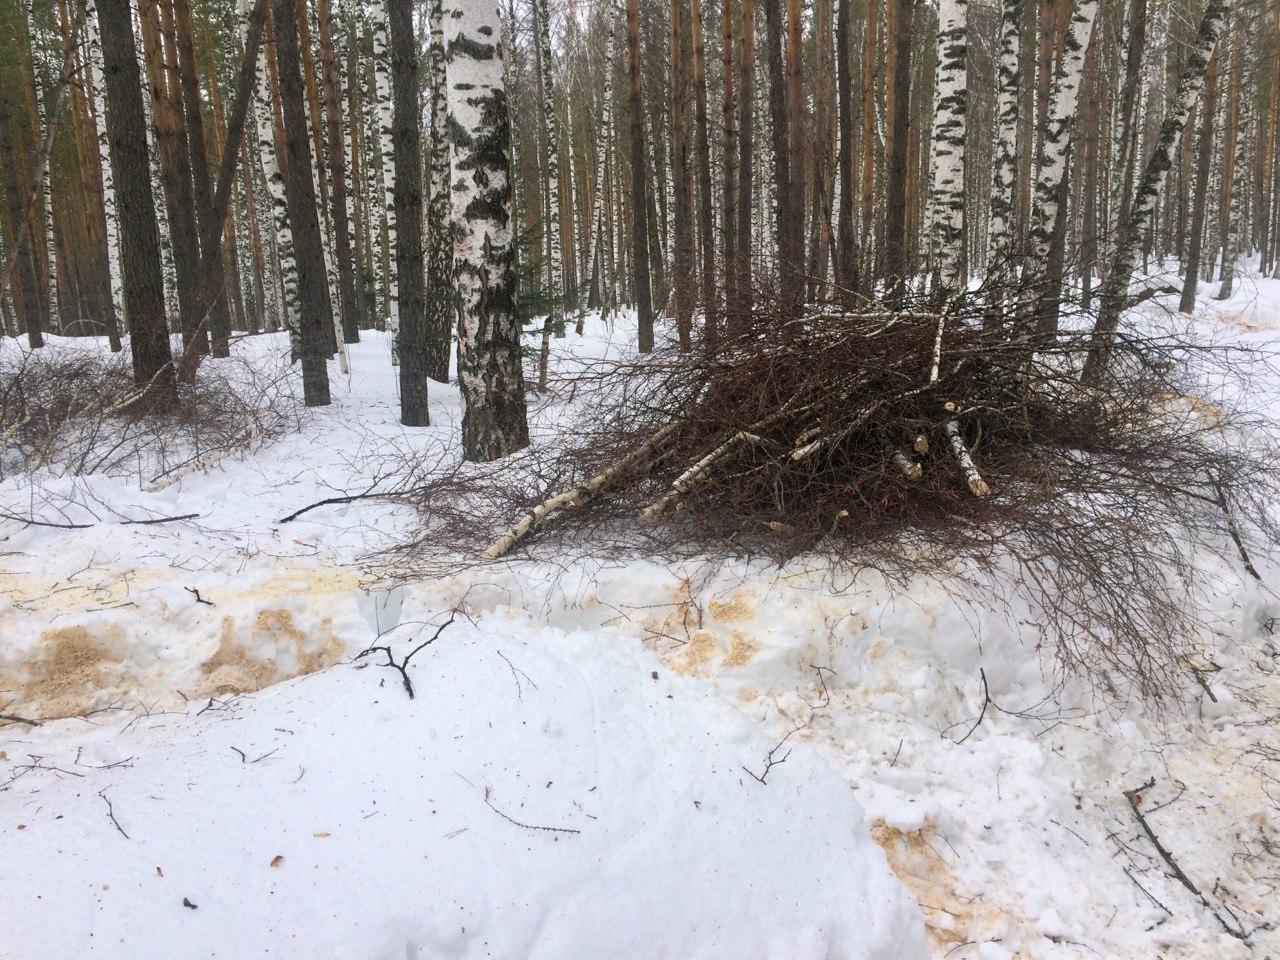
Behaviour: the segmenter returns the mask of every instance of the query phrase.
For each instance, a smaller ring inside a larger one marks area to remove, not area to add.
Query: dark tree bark
[[[690,0],[691,37],[693,48],[693,91],[695,110],[695,155],[698,183],[698,215],[705,336],[709,343],[715,341],[718,323],[717,310],[715,248],[713,208],[706,73],[701,0]]]
[[[912,44],[915,0],[888,0],[894,4],[894,27],[892,53],[893,100],[891,138],[888,148],[886,179],[884,243],[884,266],[882,271],[891,302],[899,300],[905,285],[909,251],[906,244],[907,187],[910,117],[910,96]]]
[[[167,5],[160,0],[140,0],[140,17],[158,158],[173,257],[184,351],[184,375],[193,375],[196,367],[195,359],[208,353],[208,338],[199,310],[200,253],[189,153],[178,96],[177,68],[170,70],[170,57],[165,49],[162,19]]]
[[[838,4],[835,27],[839,145],[838,154],[839,201],[833,262],[836,284],[841,302],[850,307],[857,291],[858,281],[856,276],[858,259],[854,220],[854,199],[853,140],[854,118],[851,71],[853,67],[850,42],[852,0],[837,0]]]
[[[738,137],[736,121],[737,106],[734,81],[736,61],[735,57],[734,0],[722,0],[722,46],[721,50],[723,138],[723,230],[722,234],[723,296],[722,304],[726,309],[732,304],[736,291],[738,168]]]
[[[279,80],[286,161],[283,165],[288,218],[298,273],[300,350],[304,390],[304,401],[307,406],[325,406],[331,402],[327,367],[329,319],[332,315],[321,240],[315,185],[312,178],[312,156],[307,124],[304,86],[301,71],[297,18],[294,0],[273,0],[276,63]]]
[[[359,343],[359,330],[362,311],[356,288],[350,226],[347,209],[346,163],[342,125],[340,84],[333,42],[332,21],[329,0],[317,0],[316,5],[327,139],[327,156],[331,183],[330,194],[335,256],[337,260],[343,338],[348,343]],[[351,121],[354,125],[359,119],[353,115]]]
[[[779,292],[783,306],[788,309],[796,307],[793,278],[796,273],[791,223],[800,215],[799,209],[793,207],[791,183],[793,154],[789,120],[786,72],[783,53],[782,0],[764,0],[768,76],[774,187],[775,191],[773,215],[780,282]]]
[[[681,351],[691,350],[694,269],[693,218],[689,116],[689,95],[687,6],[682,0],[670,0],[671,19],[670,32],[671,39],[670,116],[671,137],[670,154],[672,171],[674,208],[673,212],[674,250],[672,269],[674,284],[676,324]]]
[[[639,324],[638,343],[640,352],[651,352],[654,346],[654,329],[650,282],[648,226],[646,212],[648,208],[648,176],[646,171],[644,105],[640,59],[639,0],[626,0],[627,54],[629,81],[633,263],[633,285]]]
[[[229,357],[230,320],[226,292],[225,270],[222,255],[222,223],[216,219],[213,208],[213,187],[211,182],[209,153],[204,129],[200,90],[196,66],[190,0],[173,0],[173,21],[184,114],[184,125],[187,135],[194,190],[193,195],[200,234],[201,268],[201,286],[213,296],[205,301],[206,325],[211,335],[213,357]]]
[[[425,326],[422,169],[419,66],[412,17],[413,0],[387,0],[391,46],[393,113],[394,200],[397,229],[395,250],[399,288],[400,329],[398,338],[401,421],[405,426],[425,426],[429,424],[428,401],[428,358]]]
[[[755,0],[741,0],[740,28],[738,34],[738,182],[735,271],[736,289],[733,294],[733,305],[736,311],[735,327],[740,328],[751,305],[754,285],[752,258],[752,225],[754,202],[754,148],[755,52]]]
[[[122,285],[135,383],[144,392],[141,404],[164,404],[173,401],[176,385],[165,313],[159,234],[151,188],[146,125],[141,82],[129,0],[98,0],[98,15],[102,41],[110,161],[115,185],[119,215]]]
[[[1214,121],[1216,113],[1218,63],[1219,57],[1216,49],[1206,69],[1203,97],[1200,107],[1200,125],[1194,196],[1184,282],[1179,307],[1180,312],[1189,313],[1194,312],[1203,249],[1205,222],[1214,140]]]

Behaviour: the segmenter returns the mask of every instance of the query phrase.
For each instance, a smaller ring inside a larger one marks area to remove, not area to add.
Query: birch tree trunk
[[[968,0],[940,0],[937,44],[938,70],[934,106],[932,181],[930,191],[930,243],[937,267],[938,294],[944,296],[963,291],[967,283],[964,274],[965,151],[967,100],[967,28]]]
[[[281,320],[289,334],[292,356],[297,360],[301,355],[299,299],[297,266],[289,224],[283,172],[277,147],[275,129],[275,113],[269,78],[269,61],[275,61],[274,19],[269,15],[264,31],[265,47],[263,56],[256,62],[257,84],[255,114],[259,153],[268,195],[279,271],[281,296],[280,309]],[[248,34],[249,0],[240,0],[242,37]]]
[[[1017,148],[1022,75],[1020,32],[1023,13],[1023,0],[1002,0],[998,73],[997,126],[994,147],[993,174],[988,241],[988,272],[999,269],[1009,261],[1013,252],[1013,227],[1017,182]]]
[[[93,114],[98,150],[103,198],[103,212],[110,286],[110,309],[113,315],[116,305],[122,303],[122,279],[118,213],[114,179],[110,164],[106,118],[105,83],[103,72],[103,57],[97,10],[98,0],[88,0],[85,22],[89,73],[89,83],[93,98]],[[115,326],[114,317],[108,319],[109,325]]]
[[[462,431],[464,456],[469,461],[487,462],[502,458],[526,446],[529,440],[521,356],[520,323],[516,308],[515,248],[511,230],[510,121],[503,77],[500,16],[495,0],[460,0],[446,27],[453,154],[453,214],[456,282],[460,304],[459,378],[464,404]]]
[[[693,63],[693,93],[695,112],[695,155],[698,184],[698,225],[705,338],[712,344],[715,340],[718,321],[717,317],[716,272],[713,205],[706,72],[701,0],[691,0],[689,9]]]
[[[1194,313],[1201,264],[1205,229],[1205,219],[1209,188],[1209,177],[1213,158],[1219,52],[1215,50],[1208,63],[1200,108],[1200,125],[1194,196],[1184,283],[1178,310],[1184,313]]]
[[[1249,196],[1253,188],[1255,116],[1253,90],[1253,78],[1255,67],[1253,36],[1256,18],[1247,13],[1240,24],[1240,32],[1232,60],[1237,96],[1236,146],[1231,172],[1224,171],[1224,176],[1231,176],[1230,208],[1222,214],[1229,218],[1223,248],[1222,280],[1216,300],[1227,300],[1232,296],[1237,265],[1249,235]]]
[[[429,173],[427,222],[429,226],[427,244],[427,283],[425,327],[428,343],[427,373],[431,378],[443,383],[448,381],[453,319],[455,312],[453,238],[450,226],[452,215],[450,184],[451,175],[447,93],[447,59],[444,37],[444,17],[442,0],[428,0],[428,16],[430,39],[427,55],[427,87],[431,101],[428,165]]]
[[[1033,212],[1029,241],[1029,253],[1026,274],[1037,275],[1045,269],[1060,204],[1066,200],[1062,190],[1087,50],[1099,0],[1077,0],[1068,26],[1061,66],[1054,78],[1049,97],[1048,114],[1040,157],[1038,174],[1034,185]]]
[[[392,355],[393,364],[399,363],[396,342],[400,328],[398,280],[395,255],[397,226],[395,215],[394,177],[390,167],[393,162],[393,120],[392,83],[387,0],[373,0],[372,14],[373,24],[375,88],[383,191],[383,214],[385,219],[387,254],[384,265],[384,281],[386,288],[386,326],[393,336]]]
[[[1201,20],[1196,38],[1189,50],[1175,94],[1161,126],[1159,137],[1148,161],[1127,219],[1121,224],[1118,239],[1100,295],[1100,312],[1092,334],[1090,349],[1082,374],[1082,381],[1086,386],[1098,383],[1107,370],[1112,346],[1137,260],[1141,235],[1154,211],[1157,195],[1172,164],[1173,155],[1190,112],[1202,89],[1209,60],[1213,54],[1223,22],[1230,9],[1230,0],[1209,0]]]
[[[563,265],[563,248],[560,207],[559,121],[557,113],[547,0],[533,0],[533,7],[537,56],[540,103],[546,142],[542,173],[544,182],[546,215],[544,256],[546,260],[545,273],[550,309],[547,323],[552,331],[561,332],[563,323],[562,302],[564,296]]]

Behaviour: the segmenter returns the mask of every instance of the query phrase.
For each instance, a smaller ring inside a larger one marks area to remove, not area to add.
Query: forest
[[[0,863],[0,957],[837,957],[852,960],[1273,957],[1280,945],[1280,230],[1280,5],[1273,0],[0,0]]]

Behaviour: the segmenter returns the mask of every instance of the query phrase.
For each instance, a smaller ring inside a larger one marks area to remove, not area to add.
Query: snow
[[[1278,602],[1234,566],[1205,566],[1218,633],[1202,638],[1206,686],[1162,714],[1056,680],[1018,606],[999,612],[939,580],[890,587],[872,570],[851,578],[812,560],[779,570],[743,562],[507,563],[396,585],[369,558],[412,530],[412,512],[377,500],[325,507],[284,525],[279,519],[321,498],[367,490],[390,448],[456,457],[460,412],[456,388],[432,386],[431,429],[400,428],[386,339],[366,334],[329,408],[307,414],[301,431],[149,494],[137,477],[13,478],[0,483],[0,507],[26,515],[51,503],[90,529],[54,530],[5,523],[0,593],[0,712],[38,718],[101,712],[42,724],[0,726],[0,956],[92,956],[543,957],[1262,957],[1280,950],[1274,906],[1280,836],[1274,719],[1280,712]],[[1280,282],[1240,278],[1235,299],[1218,305],[1205,284],[1198,326],[1270,348],[1280,328]],[[1152,781],[1139,802],[1160,839],[1223,917],[1251,932],[1249,945],[1231,936],[1171,873],[1143,832],[1124,793]],[[460,605],[467,611],[411,659],[412,700],[382,654],[354,658],[376,641],[401,658]],[[556,351],[615,350],[604,324],[588,322],[588,339],[556,341]],[[257,359],[286,349],[279,336],[241,340],[235,349]],[[197,511],[191,522],[135,528],[115,519]],[[631,336],[625,317],[612,335],[617,344]]]

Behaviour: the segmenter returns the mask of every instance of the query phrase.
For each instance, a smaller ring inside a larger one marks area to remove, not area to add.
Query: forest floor
[[[87,526],[68,530],[0,521],[0,793],[0,957],[530,957],[1219,958],[1280,957],[1280,636],[1280,601],[1236,568],[1206,566],[1206,609],[1221,629],[1204,640],[1201,685],[1165,710],[1099,698],[1076,680],[1062,686],[1035,649],[1036,628],[1018,609],[994,610],[935,579],[891,589],[873,570],[849,577],[814,559],[780,569],[739,561],[589,563],[520,560],[424,579],[398,578],[379,552],[411,536],[417,516],[405,507],[367,498],[282,518],[318,500],[367,492],[401,455],[457,457],[458,391],[433,385],[430,429],[401,428],[387,338],[373,333],[351,349],[351,377],[334,374],[334,405],[305,414],[300,430],[152,493],[146,476],[12,477],[0,484],[0,508]],[[1198,323],[1263,346],[1280,342],[1280,281],[1244,281],[1232,302],[1203,304]],[[587,337],[555,341],[557,364],[632,341],[625,320],[613,331],[591,318]],[[237,354],[266,363],[288,347],[274,334],[238,341]],[[389,666],[431,637],[465,599],[465,609],[404,670]],[[192,514],[196,519],[140,526],[119,519]],[[565,411],[552,399],[536,413],[543,430]],[[55,340],[52,350],[95,346]]]

